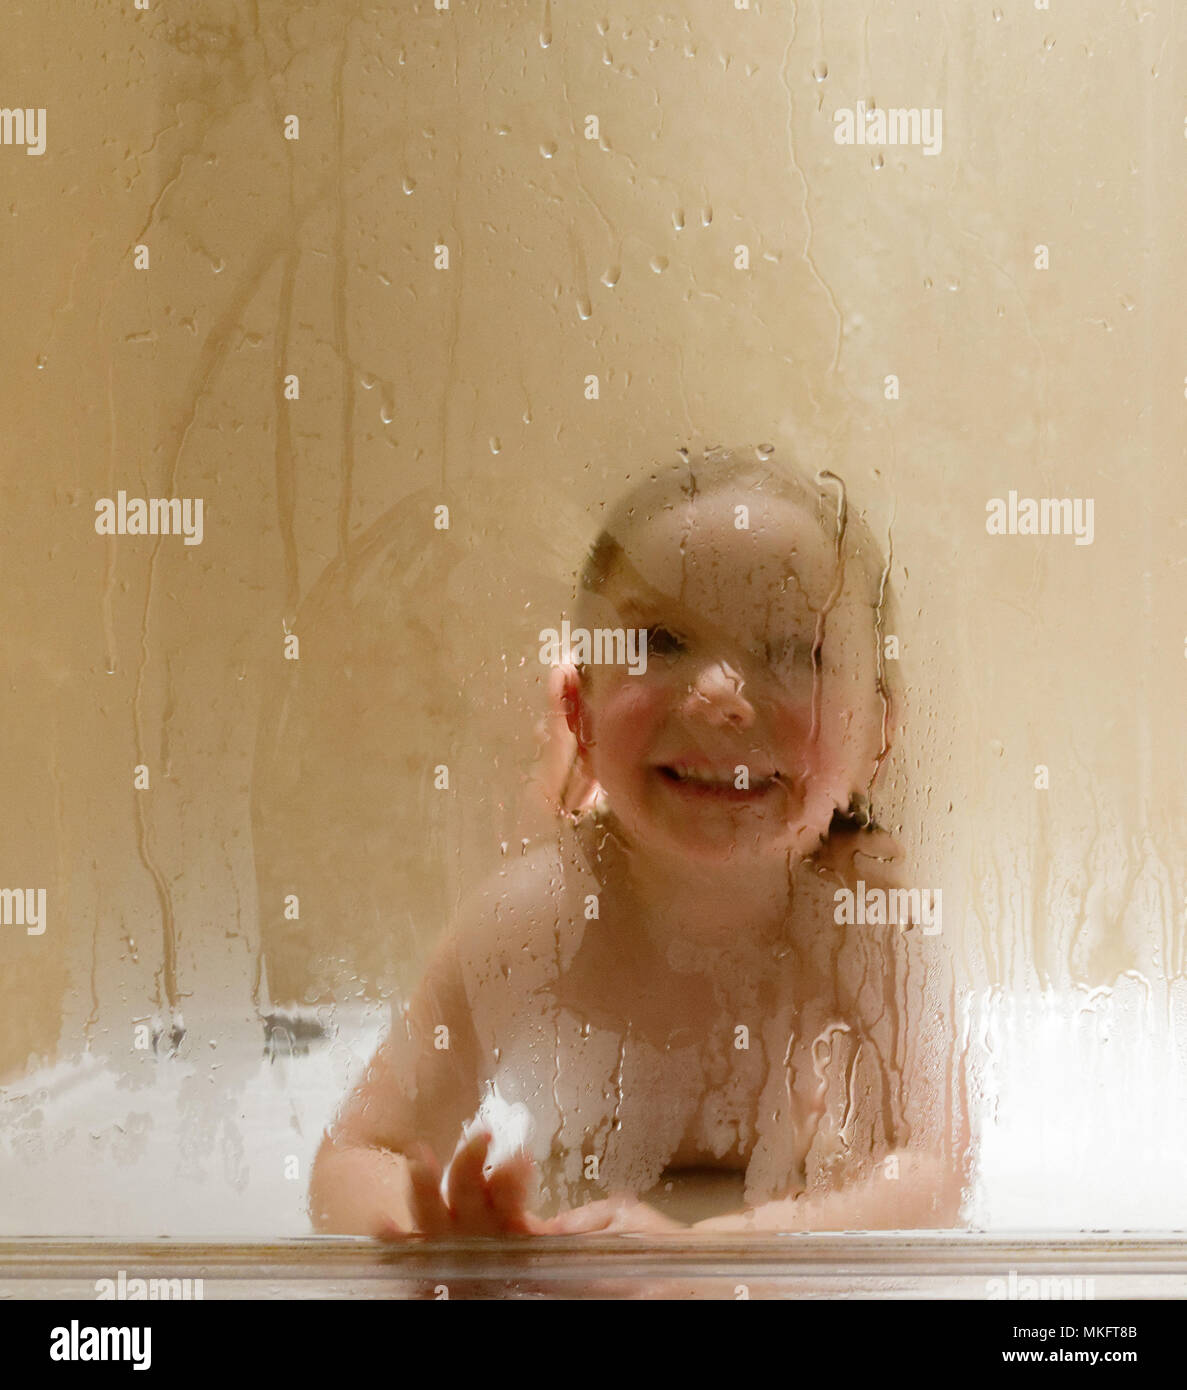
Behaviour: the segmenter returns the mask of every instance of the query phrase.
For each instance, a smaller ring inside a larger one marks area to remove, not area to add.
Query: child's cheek
[[[785,766],[785,771],[810,775],[817,769],[819,762],[819,747],[811,738],[811,705],[809,701],[788,702],[780,705],[776,711],[775,728],[777,743],[776,760]]]
[[[850,738],[846,730],[853,712],[841,709],[835,704],[822,703],[819,736],[812,739],[812,710],[810,701],[786,707],[780,714],[778,726],[785,765],[790,767],[793,773],[803,778],[805,795],[818,797],[831,804],[845,804],[850,794],[861,778],[855,780],[854,760],[850,751]]]
[[[648,750],[663,720],[666,706],[664,693],[660,683],[644,675],[636,677],[623,677],[608,689],[602,709],[602,734],[598,740],[603,755],[634,766]]]

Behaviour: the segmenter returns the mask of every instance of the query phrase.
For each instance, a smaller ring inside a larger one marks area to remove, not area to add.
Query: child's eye
[[[648,629],[648,648],[649,654],[659,656],[674,656],[684,651],[685,643],[681,636],[662,626],[654,626]]]

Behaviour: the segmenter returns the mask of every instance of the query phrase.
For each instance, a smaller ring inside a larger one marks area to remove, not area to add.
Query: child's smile
[[[758,774],[747,768],[747,776],[741,784],[737,767],[720,771],[688,759],[682,759],[674,764],[659,765],[657,771],[681,793],[699,797],[720,797],[729,802],[745,803],[764,797],[780,789],[781,783],[780,773]]]

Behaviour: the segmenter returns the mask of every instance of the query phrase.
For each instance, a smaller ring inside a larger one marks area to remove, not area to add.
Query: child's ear
[[[554,666],[548,673],[547,690],[547,714],[536,724],[536,736],[541,746],[532,780],[537,793],[550,813],[577,813],[592,802],[598,786],[588,774],[585,755],[574,731],[574,723],[580,728],[584,705],[579,688],[565,678],[578,675],[573,667]]]
[[[571,814],[580,812],[593,804],[598,790],[598,785],[591,774],[588,760],[591,741],[586,685],[579,670],[571,664],[566,664],[553,674],[556,678],[554,706],[563,714],[569,732],[570,752],[565,776],[555,800],[561,810]]]
[[[568,663],[561,667],[560,703],[569,729],[577,741],[579,753],[584,754],[589,746],[588,710],[581,676],[576,666]]]

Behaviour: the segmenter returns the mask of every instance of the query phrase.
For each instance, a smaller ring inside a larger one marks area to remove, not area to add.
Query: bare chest
[[[601,1154],[598,1167],[635,1188],[666,1170],[699,1167],[746,1169],[784,1067],[794,1013],[791,993],[775,970],[763,978],[740,968],[679,968],[684,962],[637,961],[627,956],[612,961],[595,956],[580,960],[557,983],[558,1017],[566,1021],[558,1031],[560,1066],[577,1085],[569,1100],[586,1121],[583,1143]]]

